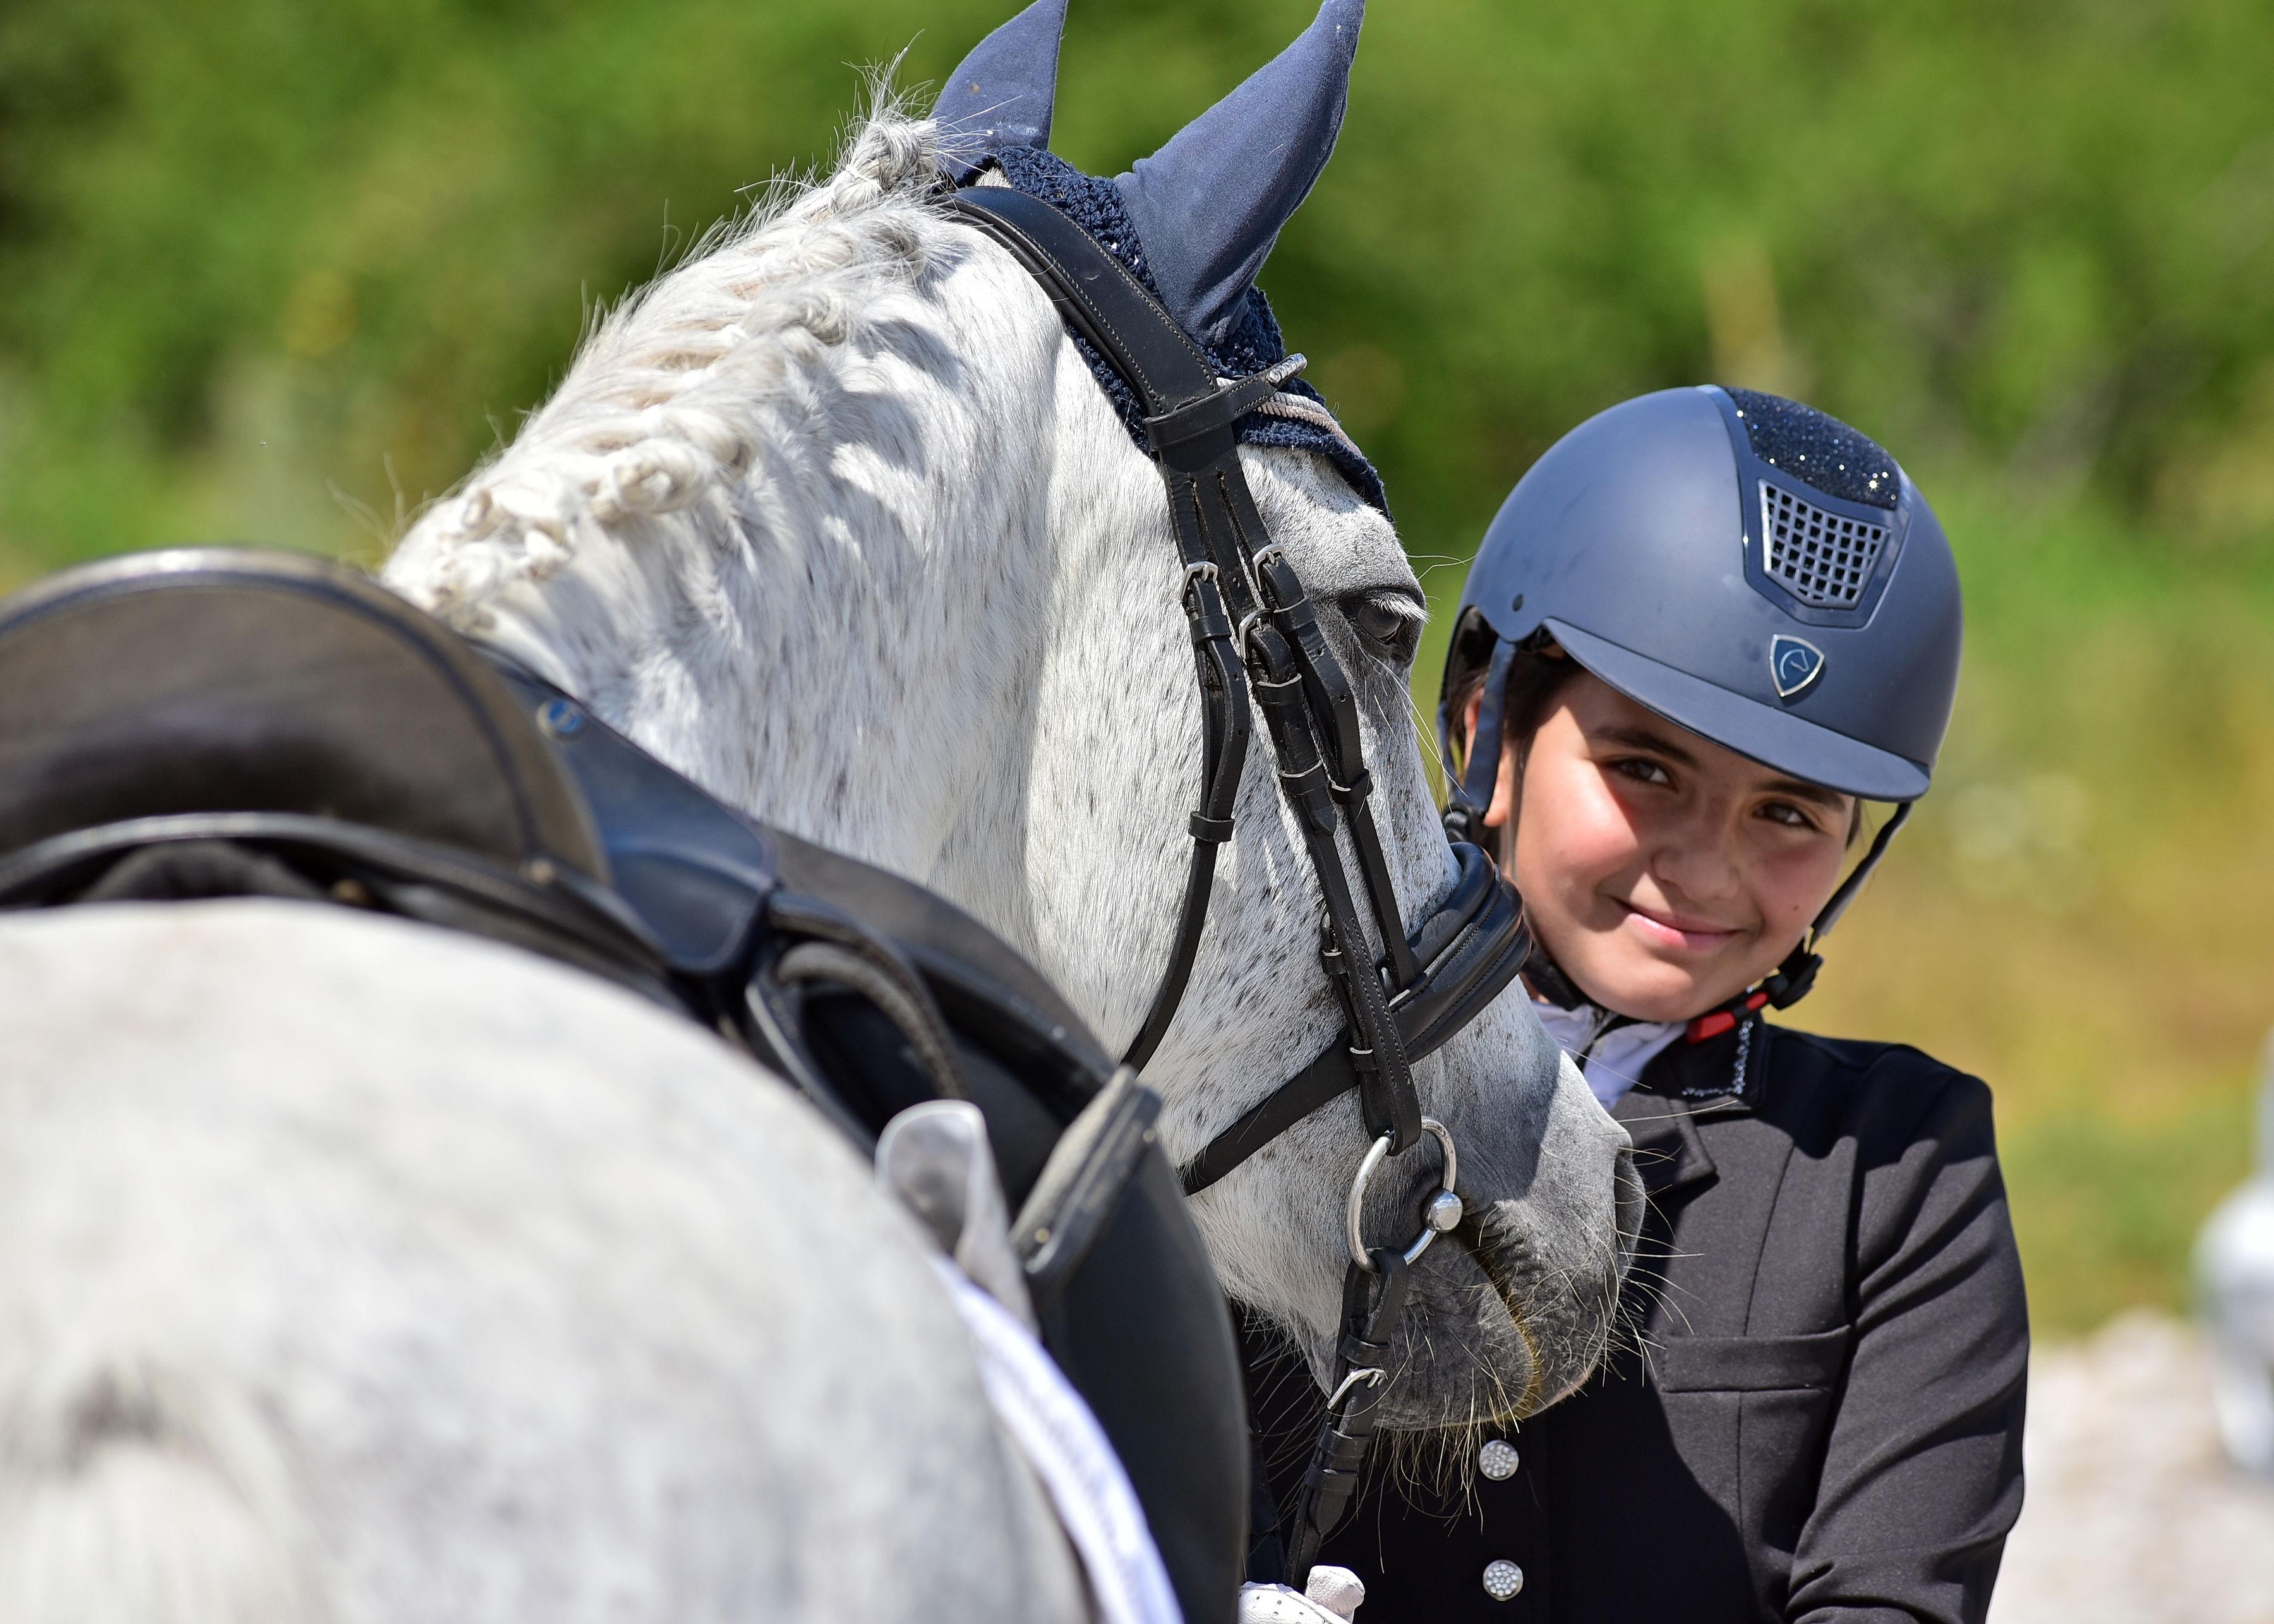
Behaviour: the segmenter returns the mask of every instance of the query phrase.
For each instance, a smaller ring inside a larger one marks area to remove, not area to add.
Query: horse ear
[[[1344,115],[1349,78],[1364,12],[1364,0],[1326,0],[1315,21],[1283,53],[1116,182],[1168,307],[1193,335],[1210,346],[1223,343],[1239,317],[1242,302],[1285,223],[1306,196],[1328,162]]]
[[[1067,0],[1036,0],[983,39],[950,76],[935,105],[932,116],[940,127],[941,165],[956,184],[967,184],[992,153],[1019,146],[1046,147],[1051,125],[1060,40]]]

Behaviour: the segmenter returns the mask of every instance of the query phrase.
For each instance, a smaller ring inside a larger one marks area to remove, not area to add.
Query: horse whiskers
[[[1378,1459],[1369,1469],[1404,1492],[1404,1499],[1445,1509],[1449,1515],[1466,1515],[1475,1509],[1480,1445],[1490,1440],[1502,1438],[1516,1431],[1520,1400],[1511,1399],[1499,1370],[1472,1353],[1480,1380],[1465,1420],[1434,1428],[1387,1430],[1380,1435]]]
[[[1523,1396],[1506,1412],[1518,1417],[1533,1412],[1538,1406],[1545,1374],[1540,1350],[1531,1332],[1532,1295],[1511,1276],[1507,1252],[1511,1249],[1508,1240],[1495,1245],[1486,1238],[1481,1220],[1472,1213],[1451,1232],[1482,1273],[1497,1295],[1527,1355],[1527,1386]]]

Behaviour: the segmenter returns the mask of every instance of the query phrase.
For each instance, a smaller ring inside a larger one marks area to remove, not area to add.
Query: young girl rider
[[[1706,387],[1656,393],[1609,409],[1565,436],[1520,482],[1485,538],[1464,593],[1440,713],[1461,777],[1450,818],[1497,853],[1522,893],[1538,946],[1524,976],[1544,1020],[1633,1139],[1651,1209],[1622,1306],[1636,1335],[1577,1395],[1475,1440],[1469,1479],[1433,1496],[1380,1472],[1321,1557],[1366,1581],[1365,1624],[1540,1619],[1593,1624],[1778,1620],[1981,1620],[2019,1503],[2027,1317],[1983,1084],[1910,1048],[1811,1037],[1765,1019],[1809,990],[1823,937],[1927,786],[1952,707],[1962,631],[1959,587],[1946,537],[1916,487],[1878,444],[1811,408],[1764,394]],[[1866,840],[1864,802],[1894,805]],[[1306,1417],[1264,1417],[1299,1439]]]

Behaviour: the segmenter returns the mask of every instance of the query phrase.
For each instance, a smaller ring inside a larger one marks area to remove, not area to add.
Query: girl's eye
[[[1774,821],[1796,829],[1815,830],[1817,824],[1804,811],[1790,803],[1771,802],[1763,808],[1763,815]]]
[[[1660,786],[1671,786],[1671,777],[1662,764],[1646,758],[1623,758],[1612,763],[1613,770],[1640,782]]]

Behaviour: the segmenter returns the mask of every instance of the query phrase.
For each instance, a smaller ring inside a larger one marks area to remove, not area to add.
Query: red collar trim
[[[1731,1004],[1690,1020],[1685,1030],[1685,1042],[1691,1044],[1706,1041],[1733,1030],[1742,1018],[1757,1013],[1769,1003],[1769,995],[1766,990],[1757,990]]]

